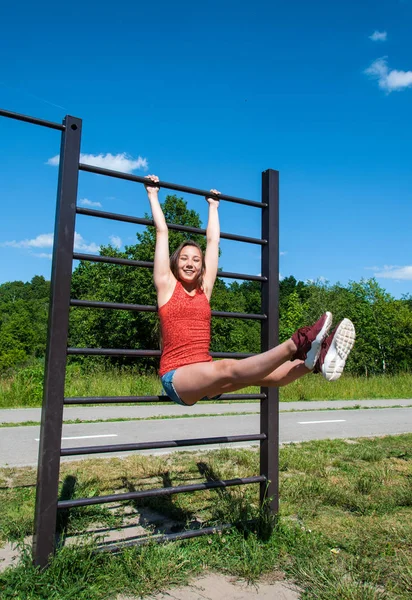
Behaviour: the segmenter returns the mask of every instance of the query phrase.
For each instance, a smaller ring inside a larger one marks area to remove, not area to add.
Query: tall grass
[[[286,386],[280,390],[280,401],[313,400],[348,400],[388,398],[412,398],[412,373],[386,376],[380,375],[367,377],[361,376],[354,376],[345,374],[336,382],[327,382],[321,375],[309,375]]]
[[[344,375],[336,382],[330,383],[319,375],[309,375],[285,387],[280,389],[280,400],[286,402],[292,401],[350,399],[356,400],[378,398],[412,398],[412,374],[401,374],[390,376],[382,376],[360,377]],[[155,375],[142,375],[136,369],[106,368],[99,365],[87,370],[75,364],[70,364],[67,369],[65,392],[66,396],[93,396],[158,395],[162,392],[159,378]],[[0,408],[36,407],[41,406],[42,397],[44,365],[41,361],[30,366],[0,377]],[[257,393],[259,388],[247,387],[244,392]]]
[[[101,366],[96,366],[93,370],[83,369],[78,365],[68,365],[66,373],[65,396],[95,396],[158,395],[162,392],[159,378],[154,375],[142,375],[136,370],[130,369],[118,369],[112,368],[106,369]],[[39,407],[42,402],[44,366],[42,362],[38,362],[30,366],[0,377],[0,408]]]

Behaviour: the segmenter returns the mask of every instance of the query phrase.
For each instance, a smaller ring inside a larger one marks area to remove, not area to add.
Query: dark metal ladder
[[[165,396],[82,397],[64,397],[67,355],[146,356],[160,356],[160,350],[138,350],[87,348],[67,348],[70,306],[156,312],[156,306],[122,304],[72,299],[70,293],[73,259],[127,265],[134,267],[153,268],[153,263],[103,256],[74,253],[75,214],[152,226],[152,220],[77,207],[78,173],[82,171],[142,183],[146,182],[144,177],[114,171],[80,163],[82,120],[66,115],[62,125],[0,109],[0,116],[22,121],[61,131],[61,143],[52,268],[49,319],[39,453],[33,556],[35,565],[45,566],[54,550],[57,511],[74,507],[233,486],[238,485],[259,483],[261,503],[268,498],[270,512],[278,512],[278,500],[279,396],[276,388],[262,388],[260,394],[224,394],[221,399],[261,399],[260,434],[159,441],[147,443],[123,444],[61,449],[61,442],[64,405],[85,404],[160,402],[171,401]],[[61,456],[67,456],[215,444],[238,443],[244,441],[260,441],[260,474],[255,476],[104,496],[58,501],[58,487]],[[278,343],[279,230],[279,172],[272,170],[262,172],[262,200],[258,202],[221,194],[220,200],[256,207],[262,209],[262,238],[258,239],[222,232],[220,238],[255,244],[261,246],[261,276],[238,273],[219,272],[219,277],[260,281],[262,288],[262,314],[250,314],[213,311],[215,317],[256,319],[261,321],[261,350],[265,351]],[[160,181],[159,187],[207,197],[208,191]],[[211,533],[214,527],[169,536],[180,539]],[[205,230],[168,223],[170,229],[193,233],[205,234]],[[251,354],[212,352],[213,357],[243,358]]]

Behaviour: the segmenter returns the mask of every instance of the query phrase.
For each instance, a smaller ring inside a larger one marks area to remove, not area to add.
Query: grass
[[[101,505],[70,510],[60,522],[61,533],[68,536],[89,531],[87,544],[65,547],[57,553],[49,569],[42,572],[35,570],[26,551],[18,565],[0,574],[0,593],[2,600],[14,598],[32,600],[75,598],[81,600],[113,599],[120,593],[142,596],[183,583],[204,570],[215,570],[254,582],[262,575],[282,570],[305,590],[301,598],[325,600],[406,600],[412,593],[412,434],[371,439],[317,441],[286,445],[280,452],[281,509],[271,536],[264,536],[265,517],[259,511],[257,486],[249,486],[154,498],[144,503],[131,502],[124,506]],[[184,452],[161,456],[134,455],[126,458],[98,459],[61,464],[60,497],[82,497],[202,481],[209,479],[247,476],[258,472],[258,451],[225,449],[200,453]],[[177,529],[195,525],[209,525],[229,521],[237,523],[237,528],[223,533],[181,542],[126,549],[115,556],[95,552],[90,530],[103,526],[118,528],[125,519],[136,519],[139,513],[149,508],[166,520],[173,519]],[[2,540],[19,540],[31,534],[35,484],[34,469],[0,469],[0,528]],[[246,525],[250,518],[256,518],[257,527]]]
[[[105,369],[97,367],[92,371],[83,371],[76,365],[69,365],[67,370],[65,396],[94,396],[157,395],[161,394],[161,386],[159,378],[155,376],[142,375],[130,369],[126,370],[116,369]],[[32,367],[20,370],[0,377],[0,408],[41,407],[43,386],[43,365],[39,362]]]
[[[323,377],[316,375],[310,375],[296,381],[280,390],[280,400],[285,402],[289,401],[332,400],[353,400],[387,398],[412,398],[412,374],[406,373],[392,376],[380,376],[358,377],[345,374],[338,380],[334,382],[327,382]]]
[[[401,374],[392,376],[357,377],[345,375],[336,382],[330,383],[320,376],[310,375],[280,389],[280,400],[284,402],[295,401],[348,399],[355,400],[379,398],[411,398],[412,374]],[[67,369],[65,396],[94,396],[157,395],[161,394],[161,386],[158,378],[154,375],[142,375],[131,369],[105,369],[98,367],[91,371],[82,371],[78,365],[71,364]],[[0,408],[41,407],[43,379],[43,365],[39,362],[34,365],[0,377]],[[260,389],[248,386],[243,393],[258,393]]]

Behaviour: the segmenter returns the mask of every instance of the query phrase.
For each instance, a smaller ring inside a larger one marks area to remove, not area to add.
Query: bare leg
[[[298,360],[293,361],[288,361],[276,369],[266,377],[258,381],[254,382],[254,385],[261,387],[283,387],[304,376],[312,372],[305,366],[304,361]],[[236,391],[243,388],[229,385],[225,388],[224,393],[228,393]]]
[[[173,379],[173,383],[177,392],[184,402],[188,404],[193,404],[206,395],[210,397],[223,393],[228,390],[234,391],[248,385],[258,385],[267,378],[274,383],[278,378],[272,374],[282,365],[289,362],[291,358],[296,351],[296,347],[292,340],[289,340],[268,351],[255,356],[240,360],[227,359],[219,361],[204,363],[198,363],[178,368]],[[291,367],[287,368],[282,376],[287,378]],[[270,385],[265,381],[264,385]],[[279,380],[283,380],[281,375]]]

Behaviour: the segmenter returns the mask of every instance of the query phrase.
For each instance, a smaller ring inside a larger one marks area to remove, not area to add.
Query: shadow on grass
[[[58,511],[56,526],[56,547],[62,547],[70,539],[79,539],[85,536],[93,536],[98,538],[98,545],[102,547],[112,544],[117,540],[121,543],[142,539],[151,535],[174,533],[178,533],[189,527],[194,529],[202,527],[200,522],[193,518],[193,510],[185,510],[174,503],[172,497],[168,495],[122,502],[110,507],[98,505],[71,508]],[[88,497],[90,490],[79,482],[75,476],[69,475],[64,478],[58,501],[74,499],[80,495]],[[135,492],[142,491],[128,478],[123,476],[120,480],[120,487],[128,492]],[[173,486],[170,472],[166,471],[160,475],[164,489]]]
[[[173,500],[172,495],[163,495],[150,498],[133,500],[132,505],[138,513],[142,508],[148,508],[157,512],[164,516],[166,520],[172,520],[177,522],[170,527],[170,531],[174,533],[182,531],[193,518],[194,514],[191,510],[184,509],[176,504]],[[169,471],[160,474],[163,488],[173,487],[173,483]],[[134,484],[124,477],[123,482],[124,487],[130,492],[139,491]],[[144,526],[154,525],[147,522],[143,519],[141,523]],[[161,532],[157,525],[155,530],[156,534]]]
[[[67,534],[69,524],[71,516],[70,509],[66,509],[64,510],[58,510],[57,514],[56,531],[56,544],[58,545],[62,544]],[[64,480],[58,500],[60,501],[74,499],[74,493],[77,481],[76,477],[69,475]]]
[[[60,547],[70,540],[80,539],[84,536],[92,536],[101,549],[117,546],[119,547],[148,540],[153,536],[164,536],[202,529],[205,524],[196,515],[196,508],[181,507],[172,494],[132,500],[125,503],[121,502],[109,508],[98,505],[59,510],[56,531],[56,546]],[[247,493],[232,491],[225,488],[217,488],[211,503],[212,518],[210,520],[212,527],[230,523],[247,537],[252,532],[256,533],[262,541],[269,539],[275,525],[274,519],[265,508],[258,508],[249,501]],[[69,474],[64,480],[59,497],[60,501],[73,499],[80,493],[87,496],[87,489],[83,490],[76,477]],[[209,482],[222,480],[219,475],[207,462],[197,462],[198,473]],[[122,489],[130,493],[141,491],[141,487],[125,475],[120,481]],[[171,488],[176,483],[169,470],[157,474],[161,479],[162,488]],[[180,477],[188,478],[179,473]]]
[[[254,508],[248,500],[246,494],[237,494],[226,488],[218,488],[214,490],[219,500],[213,504],[213,519],[220,522],[229,522],[247,537],[252,532],[256,533],[259,539],[263,541],[268,541],[277,523],[277,517],[270,512],[270,499],[266,499],[258,509]],[[197,467],[200,473],[210,482],[223,480],[208,463],[203,462],[198,462]]]

